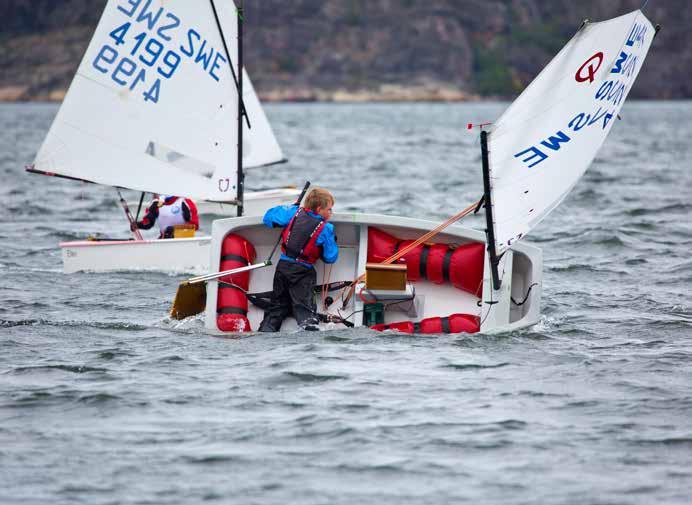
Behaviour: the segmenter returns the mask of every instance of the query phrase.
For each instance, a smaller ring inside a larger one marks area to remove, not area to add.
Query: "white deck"
[[[448,316],[455,313],[475,314],[481,317],[483,332],[511,330],[535,324],[538,320],[540,312],[542,257],[540,250],[532,246],[520,243],[504,256],[500,267],[503,282],[500,290],[494,292],[489,276],[489,269],[486,261],[482,302],[475,296],[447,284],[436,284],[426,281],[413,282],[419,309],[415,317],[408,316],[406,310],[411,305],[408,301],[396,307],[390,307],[385,313],[385,323],[408,320],[419,321],[423,318]],[[352,281],[364,272],[367,259],[368,226],[374,226],[401,239],[415,239],[440,223],[390,216],[358,214],[335,214],[330,222],[334,225],[339,244],[339,260],[332,267],[329,277],[325,277],[325,266],[321,261],[316,264],[317,283]],[[243,236],[256,247],[258,262],[266,259],[278,237],[279,231],[266,228],[259,217],[245,217],[233,219],[220,219],[213,222],[210,272],[219,272],[220,246],[224,237],[231,232]],[[484,242],[484,233],[458,226],[452,226],[434,238],[434,242],[460,244],[472,242]],[[357,326],[362,325],[362,303],[356,295],[343,310],[338,291],[329,294],[336,300],[328,312],[345,316],[355,313],[349,320]],[[275,266],[251,271],[249,289],[251,293],[271,291]],[[207,286],[206,327],[213,332],[219,332],[216,322],[217,298],[217,281],[210,281]],[[263,316],[263,311],[250,304],[248,317],[252,328],[256,331]],[[509,298],[520,301],[525,297],[529,286],[537,282],[524,305],[516,307]],[[284,323],[281,331],[289,331],[296,328],[295,321],[290,317]],[[326,312],[318,295],[316,299],[319,312]],[[273,261],[278,261],[278,251]]]

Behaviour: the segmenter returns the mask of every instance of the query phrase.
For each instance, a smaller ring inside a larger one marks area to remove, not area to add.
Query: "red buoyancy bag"
[[[448,317],[433,317],[424,319],[417,323],[409,321],[405,321],[387,324],[379,324],[369,328],[378,331],[393,330],[404,333],[434,334],[451,333],[477,333],[480,329],[480,317],[467,314],[453,314]]]
[[[391,235],[377,228],[370,226],[368,229],[368,254],[367,261],[373,263],[381,263],[394,254],[398,250],[397,247],[400,241]]]
[[[245,292],[248,288],[250,272],[244,272],[225,276],[219,279],[217,307],[217,326],[221,331],[234,332],[251,332],[250,322],[247,318],[248,302]],[[251,264],[255,261],[256,253],[254,246],[243,237],[233,234],[228,234],[223,241],[221,251],[220,271],[243,267]]]
[[[404,255],[402,259],[406,262],[408,279],[412,281],[427,279],[435,283],[451,282],[455,287],[480,297],[482,293],[482,286],[485,252],[483,243],[469,243],[454,248],[446,244],[420,244]],[[412,240],[400,241],[391,235],[371,226],[368,232],[368,262],[380,263],[400,250],[412,244]]]

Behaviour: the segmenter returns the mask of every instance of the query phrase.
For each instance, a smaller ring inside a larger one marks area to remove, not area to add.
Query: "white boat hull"
[[[206,272],[209,262],[211,238],[207,236],[181,239],[130,241],[81,241],[60,243],[64,273],[73,273],[82,271],[93,272],[105,272],[130,270],[197,273]]]
[[[443,317],[459,313],[479,316],[481,321],[481,331],[485,333],[517,329],[532,325],[539,321],[542,274],[542,254],[540,249],[520,242],[503,256],[500,266],[502,284],[499,290],[493,289],[487,257],[485,262],[482,299],[447,284],[436,284],[423,280],[414,283],[416,296],[421,302],[414,316],[401,310],[385,310],[385,324],[407,320],[415,322],[432,317]],[[358,214],[335,214],[331,220],[339,241],[339,260],[332,266],[330,275],[326,278],[324,264],[317,262],[317,284],[344,281],[352,281],[365,272],[368,247],[368,227],[374,226],[401,239],[415,239],[439,224],[434,222],[390,216]],[[230,233],[238,234],[251,242],[257,251],[257,261],[263,261],[269,254],[278,237],[279,230],[271,230],[263,226],[260,217],[249,217],[216,220],[213,224],[210,256],[211,264],[210,272],[219,272],[222,240]],[[484,243],[485,233],[453,225],[433,239],[437,243],[460,244],[473,242]],[[347,319],[356,326],[362,326],[363,302],[355,295],[344,309],[337,293],[331,293],[336,300],[329,310],[332,314],[354,315]],[[220,333],[217,323],[217,280],[207,283],[207,300],[205,316],[205,327],[211,332]],[[275,266],[251,271],[249,289],[251,293],[271,291]],[[263,316],[263,311],[249,304],[248,318],[252,329],[256,331]],[[281,331],[290,331],[298,326],[290,317],[284,323]],[[322,329],[334,328],[333,323],[321,324]],[[519,302],[526,298],[522,306],[512,302],[512,298]],[[318,311],[326,312],[320,305],[318,299]]]
[[[141,271],[182,272],[203,273],[208,271],[211,237],[206,236],[187,239],[130,241],[78,241],[61,243],[64,273],[89,272]],[[290,188],[281,188],[263,191],[246,193],[245,212],[247,216],[261,216],[269,208],[277,205],[294,203],[300,191]],[[237,208],[231,205],[208,202],[198,202],[198,209],[201,214],[235,215]]]

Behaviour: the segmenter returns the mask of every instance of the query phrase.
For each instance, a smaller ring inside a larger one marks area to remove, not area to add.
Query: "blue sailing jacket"
[[[326,223],[316,241],[316,245],[322,247],[322,260],[326,263],[335,263],[338,258],[338,248],[334,232],[334,226],[330,223]],[[263,222],[266,226],[271,228],[278,227],[285,228],[290,222],[298,210],[298,205],[293,205],[289,206],[278,206],[268,209],[263,218]],[[283,260],[312,267],[311,264],[290,258],[282,253],[281,260]],[[306,209],[307,213],[311,216],[323,220],[321,216],[311,211]]]

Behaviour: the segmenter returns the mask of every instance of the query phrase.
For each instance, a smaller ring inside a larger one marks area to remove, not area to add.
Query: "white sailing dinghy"
[[[185,0],[123,2],[109,0],[93,37],[61,107],[29,172],[61,177],[153,193],[184,196],[219,206],[233,206],[241,216],[247,209],[258,214],[273,205],[294,200],[298,190],[287,188],[245,195],[242,161],[246,155],[248,166],[264,166],[282,161],[284,157],[253,89],[242,66],[242,35],[240,18],[233,2],[192,2]],[[65,272],[79,271],[144,270],[198,271],[208,266],[210,237],[197,237],[188,239],[158,240],[83,241],[61,244]],[[250,126],[249,135],[243,140],[243,121]],[[241,94],[247,101],[237,100]]]
[[[570,41],[481,138],[487,228],[484,233],[454,225],[435,235],[434,243],[412,244],[411,240],[436,227],[436,223],[400,217],[357,214],[337,214],[332,218],[340,249],[339,261],[330,269],[317,262],[318,283],[325,286],[316,306],[317,312],[336,314],[356,325],[418,333],[489,332],[511,330],[535,324],[539,320],[542,279],[542,251],[520,240],[560,203],[588,168],[612,127],[642,65],[656,31],[641,11],[598,23],[585,22]],[[207,281],[205,323],[210,332],[256,330],[263,315],[262,305],[249,304],[244,292],[252,293],[251,301],[256,301],[272,288],[273,268],[260,268]],[[278,234],[262,226],[259,216],[213,222],[210,272],[222,272],[266,257]],[[367,271],[366,281],[354,283],[355,297],[345,291],[327,294],[330,283],[359,279]],[[391,260],[398,249],[406,263],[404,283],[401,268],[383,269],[383,263]],[[295,328],[295,322],[290,318],[281,330]]]

